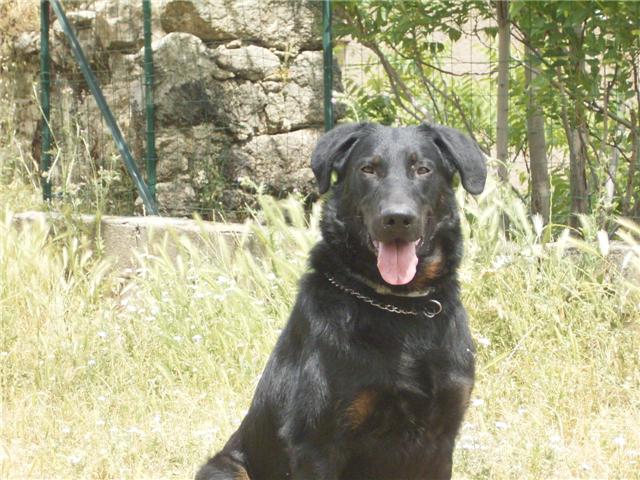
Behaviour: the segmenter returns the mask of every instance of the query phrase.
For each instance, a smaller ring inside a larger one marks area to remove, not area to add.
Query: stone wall
[[[187,215],[221,209],[229,219],[241,216],[247,204],[252,205],[256,187],[279,197],[296,191],[306,196],[316,191],[308,159],[323,126],[323,62],[321,44],[321,3],[308,0],[163,0],[153,2],[154,101],[156,110],[157,194],[161,212],[166,215]],[[62,2],[102,86],[106,97],[140,167],[144,170],[145,136],[143,74],[143,23],[141,2],[122,0]],[[52,56],[56,85],[64,84],[64,79],[73,79],[66,90],[70,103],[56,115],[70,114],[87,134],[88,150],[98,152],[93,156],[104,156],[104,151],[93,146],[108,144],[111,140],[93,100],[80,81],[78,69],[58,24],[53,21]],[[37,51],[38,37],[34,36],[24,50]],[[339,73],[333,88],[340,89]]]

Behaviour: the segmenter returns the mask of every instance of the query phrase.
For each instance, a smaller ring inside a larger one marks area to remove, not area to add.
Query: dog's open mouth
[[[388,283],[392,285],[404,285],[410,282],[414,278],[418,261],[417,250],[422,242],[422,238],[414,241],[395,240],[387,243],[378,241],[372,239],[372,243],[377,253],[377,267],[383,279]]]

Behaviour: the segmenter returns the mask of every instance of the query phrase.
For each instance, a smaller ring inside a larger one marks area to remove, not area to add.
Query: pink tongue
[[[409,283],[415,275],[418,261],[416,254],[416,246],[419,241],[411,242],[396,241],[388,243],[379,242],[378,247],[378,259],[377,264],[380,274],[387,283],[394,285],[403,285]]]

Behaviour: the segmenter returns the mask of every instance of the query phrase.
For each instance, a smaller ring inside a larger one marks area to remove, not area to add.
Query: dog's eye
[[[431,173],[431,169],[428,169],[430,168],[423,166],[421,166],[416,169],[416,174],[419,175],[426,175],[430,173]]]
[[[366,174],[374,174],[375,172],[374,167],[370,165],[364,165],[366,166],[361,167],[361,171],[365,173]]]

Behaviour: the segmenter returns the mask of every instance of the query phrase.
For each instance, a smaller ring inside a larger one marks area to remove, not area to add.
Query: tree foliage
[[[547,151],[557,160],[552,168],[552,222],[576,224],[576,214],[598,212],[604,218],[612,213],[640,217],[640,179],[638,153],[640,94],[638,75],[640,54],[640,2],[564,1],[553,2],[509,2],[512,40],[510,77],[509,148],[511,159],[528,159],[527,105],[533,100],[543,117]],[[402,2],[370,0],[335,3],[337,38],[354,40],[370,49],[380,62],[384,75],[377,76],[372,68],[366,82],[347,85],[348,93],[354,94],[352,113],[385,123],[431,121],[448,124],[466,131],[476,139],[487,153],[495,146],[496,76],[497,58],[495,48],[488,48],[497,33],[495,4],[481,1],[461,2],[454,1]],[[473,36],[474,49],[468,54],[470,62],[480,50],[493,67],[481,74],[473,73],[462,74],[450,65],[452,46],[465,36]],[[525,76],[525,46],[536,61],[532,84],[527,87]],[[527,173],[525,179],[527,192],[530,179]],[[568,185],[568,197],[562,186]]]

